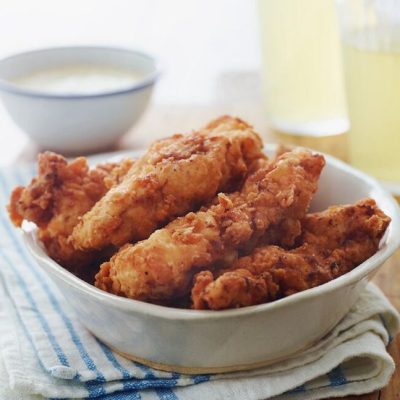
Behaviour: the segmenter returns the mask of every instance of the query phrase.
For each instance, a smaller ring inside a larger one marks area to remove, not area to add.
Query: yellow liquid
[[[268,118],[274,128],[281,132],[301,135],[320,136],[344,133],[348,127],[341,70],[340,47],[334,0],[259,0],[260,21],[263,71],[263,88]]]
[[[271,130],[273,140],[281,144],[297,147],[297,146],[309,148],[321,152],[330,154],[346,162],[349,162],[348,151],[348,141],[347,132],[339,135],[314,136],[300,135],[295,135],[273,129]]]
[[[396,183],[400,186],[400,52],[394,51],[381,51],[374,49],[369,50],[365,45],[359,46],[352,40],[343,44],[343,54],[348,106],[351,126],[349,134],[350,149],[350,160],[352,164],[382,180]],[[400,49],[400,39],[397,44]],[[394,43],[391,47],[396,48]]]

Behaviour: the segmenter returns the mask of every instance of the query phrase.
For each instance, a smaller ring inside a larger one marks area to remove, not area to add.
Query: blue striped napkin
[[[386,385],[394,370],[394,363],[385,348],[399,327],[399,315],[376,287],[370,284],[351,311],[328,336],[300,356],[263,368],[239,373],[208,375],[186,375],[158,371],[123,358],[113,352],[83,328],[68,306],[68,302],[32,259],[24,247],[18,231],[10,224],[5,208],[11,189],[18,184],[26,184],[35,172],[32,164],[3,170],[0,174],[0,384],[0,399],[70,398],[125,399],[159,399],[163,400],[188,399],[264,399],[273,397],[280,400],[299,399],[320,399],[332,396],[367,393]]]

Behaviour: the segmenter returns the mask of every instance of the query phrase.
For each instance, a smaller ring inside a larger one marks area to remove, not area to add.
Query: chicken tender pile
[[[358,202],[354,205],[339,207],[332,207],[325,211],[305,216],[302,222],[303,231],[298,246],[291,250],[285,250],[281,247],[264,245],[256,248],[252,254],[239,258],[229,268],[218,270],[215,279],[212,271],[203,271],[196,275],[192,291],[193,307],[197,309],[211,309],[215,310],[240,307],[272,301],[282,297],[320,285],[346,273],[374,254],[390,220],[376,205],[374,201],[370,199]]]
[[[286,218],[302,218],[309,205],[313,194],[316,190],[318,178],[324,164],[323,157],[304,151],[294,151],[283,155],[273,162],[267,164],[249,175],[240,191],[230,194],[218,194],[217,203],[175,220],[162,229],[155,231],[148,239],[135,244],[126,245],[115,254],[108,263],[103,264],[99,273],[96,277],[96,286],[113,293],[136,299],[148,301],[159,301],[181,296],[189,292],[193,274],[201,269],[216,268],[237,258],[238,252],[250,242],[255,242],[265,234],[271,226],[276,225]]]
[[[262,151],[262,140],[249,124],[237,118],[225,116],[212,121],[203,128],[185,135],[180,134],[155,142],[140,159],[100,165],[90,170],[84,157],[68,163],[62,156],[49,152],[39,155],[39,173],[28,186],[14,188],[8,208],[11,219],[17,227],[25,220],[34,222],[50,257],[76,274],[94,265],[97,270],[94,283],[98,288],[120,296],[164,305],[189,304],[191,308],[217,310],[249,306],[272,301],[327,282],[349,272],[375,253],[391,219],[383,213],[372,199],[364,199],[352,205],[335,206],[318,213],[308,213],[312,198],[318,187],[318,181],[325,162],[322,156],[303,149],[281,149],[274,159],[269,160]]]
[[[119,185],[114,186],[89,212],[84,215],[73,231],[72,238],[75,247],[82,250],[101,249],[111,244],[117,246],[148,238],[153,231],[178,216],[183,215],[211,200],[219,192],[233,191],[239,187],[249,169],[256,160],[265,158],[262,152],[262,141],[249,125],[237,119],[224,117],[212,122],[206,128],[188,135],[176,135],[154,143],[144,155],[130,169]]]

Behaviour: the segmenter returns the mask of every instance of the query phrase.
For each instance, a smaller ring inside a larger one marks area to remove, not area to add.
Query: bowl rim
[[[16,53],[0,59],[0,64],[6,61],[19,58],[21,56],[32,54],[37,54],[62,50],[70,51],[81,50],[120,51],[148,59],[153,63],[154,71],[146,74],[144,78],[135,83],[120,89],[81,94],[74,93],[68,94],[46,92],[46,91],[24,88],[0,77],[0,90],[16,95],[24,96],[28,97],[45,99],[66,100],[91,99],[122,95],[134,92],[139,91],[153,85],[157,81],[161,74],[162,69],[159,61],[149,53],[139,50],[132,49],[124,47],[112,46],[78,45],[80,46],[59,46],[47,47]]]
[[[101,290],[79,278],[64,268],[46,254],[43,246],[37,238],[37,229],[34,223],[24,221],[22,227],[24,243],[39,265],[47,273],[54,275],[65,283],[79,291],[119,309],[130,312],[143,313],[149,316],[165,319],[182,320],[208,320],[243,317],[266,312],[292,305],[297,302],[315,298],[321,295],[352,284],[359,281],[381,265],[400,247],[400,207],[392,195],[383,188],[377,180],[344,162],[321,152],[317,152],[324,155],[327,164],[331,164],[348,173],[362,180],[366,183],[386,201],[392,212],[391,217],[392,221],[381,242],[379,250],[371,257],[349,272],[324,284],[302,291],[272,302],[240,308],[216,311],[210,310],[198,310],[182,309],[143,302],[138,300],[121,297]],[[118,157],[133,155],[141,152],[120,152]],[[276,150],[277,146],[272,144],[264,147],[267,152]],[[97,154],[96,163],[100,160]]]

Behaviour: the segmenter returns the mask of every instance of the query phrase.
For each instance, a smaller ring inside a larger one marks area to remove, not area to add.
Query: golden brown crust
[[[104,183],[107,189],[111,189],[114,186],[122,182],[123,179],[130,169],[134,163],[134,160],[130,158],[125,158],[119,163],[112,163],[100,165],[99,164],[98,168],[104,168],[104,166],[112,166],[112,168],[106,168],[106,175],[104,178]]]
[[[367,199],[350,206],[334,206],[323,212],[307,215],[302,222],[303,230],[300,246],[289,251],[277,246],[260,246],[249,256],[240,258],[229,268],[217,272],[215,279],[211,271],[203,271],[195,277],[192,293],[193,308],[215,310],[253,305],[271,301],[324,283],[344,274],[367,259],[377,251],[380,240],[390,222],[389,218],[378,208],[373,200]]]
[[[69,162],[62,156],[51,152],[40,153],[38,160],[38,176],[32,179],[31,183],[25,187],[18,187],[12,192],[8,209],[11,219],[16,226],[20,226],[24,219],[35,223],[39,228],[39,237],[43,242],[50,256],[64,266],[72,270],[87,264],[96,259],[97,253],[91,252],[84,252],[75,250],[68,239],[80,216],[86,212],[105,194],[108,189],[103,180],[111,174],[115,182],[123,174],[122,169],[132,164],[132,161],[126,161],[120,166],[114,163],[102,164],[93,169],[89,169],[86,159],[81,157]],[[121,170],[113,176],[113,170],[117,167]]]
[[[252,274],[248,269],[238,269],[226,272],[215,281],[213,275],[210,271],[202,271],[195,276],[195,283],[192,289],[192,309],[211,309],[215,310],[219,309],[234,308],[263,303],[268,296],[269,292],[269,287],[263,277]],[[213,295],[217,292],[218,296]]]
[[[137,161],[120,184],[111,189],[92,210],[84,216],[73,232],[72,239],[76,248],[85,249],[102,248],[110,244],[117,246],[147,238],[154,230],[174,218],[198,207],[213,198],[218,191],[231,191],[239,185],[254,162],[265,157],[262,153],[262,142],[250,126],[239,120],[225,117],[218,123],[212,124],[213,128],[209,128],[187,135],[176,134],[170,138],[155,142],[144,156]]]
[[[126,245],[111,258],[110,262],[103,264],[96,278],[96,286],[111,292],[140,300],[157,301],[181,296],[189,292],[191,278],[197,271],[220,264],[232,263],[237,255],[237,251],[245,247],[249,241],[255,243],[271,226],[280,224],[286,218],[297,219],[303,217],[309,205],[311,198],[317,187],[318,178],[324,164],[323,156],[314,155],[306,151],[295,152],[285,154],[276,161],[252,173],[246,180],[241,191],[230,194],[219,194],[217,202],[209,207],[205,207],[196,213],[190,213],[173,221],[164,228],[156,231],[147,239],[134,245]]]

